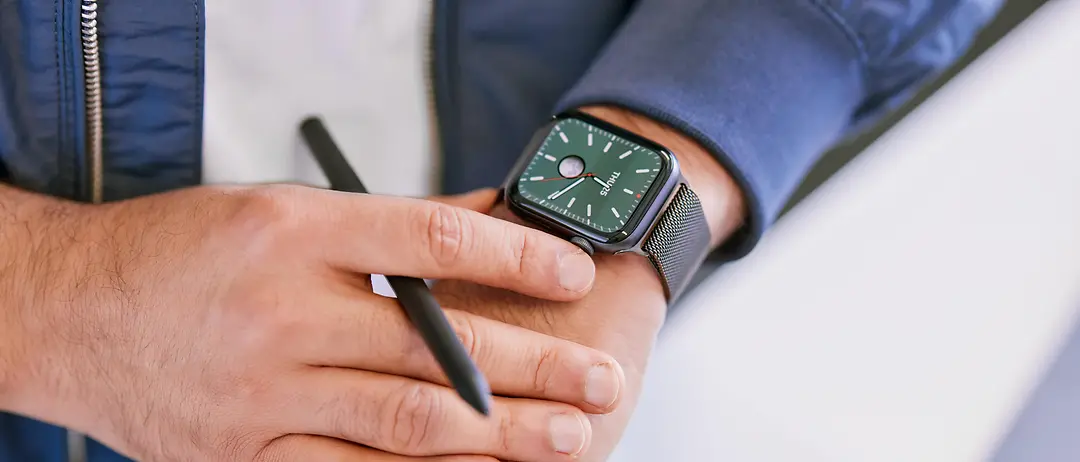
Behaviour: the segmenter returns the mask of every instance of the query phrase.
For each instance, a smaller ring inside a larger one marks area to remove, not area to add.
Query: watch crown
[[[590,242],[581,237],[575,236],[570,239],[570,242],[576,245],[589,255],[592,256],[594,255],[594,249]]]

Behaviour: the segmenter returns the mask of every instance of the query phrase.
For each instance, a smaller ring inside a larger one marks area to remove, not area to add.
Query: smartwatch
[[[503,199],[510,211],[525,221],[551,233],[569,240],[590,254],[636,254],[649,259],[662,281],[669,304],[680,295],[708,253],[711,236],[700,201],[682,175],[676,155],[659,144],[582,112],[572,111],[557,115],[538,130],[503,186]]]

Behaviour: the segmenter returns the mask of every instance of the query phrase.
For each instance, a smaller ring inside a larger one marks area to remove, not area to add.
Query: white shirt
[[[209,0],[207,4],[204,135],[204,181],[211,184],[238,183],[294,182],[326,186],[326,181],[300,141],[297,128],[305,115],[320,114],[354,168],[372,193],[423,196],[436,192],[436,161],[431,146],[428,94],[424,61],[430,4],[426,2],[391,0]]]

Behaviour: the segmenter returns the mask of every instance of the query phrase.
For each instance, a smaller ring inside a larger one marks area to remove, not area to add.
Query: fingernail
[[[562,288],[568,291],[578,293],[586,290],[592,285],[595,274],[595,269],[594,264],[591,258],[583,252],[575,251],[561,255],[559,262],[559,282]]]
[[[586,402],[601,409],[607,409],[614,404],[618,397],[620,390],[620,383],[618,374],[611,363],[604,363],[592,367],[588,373],[586,378],[585,397]]]
[[[549,423],[552,442],[554,449],[559,453],[574,456],[578,455],[583,450],[586,440],[586,434],[584,426],[577,416],[561,414],[553,416]]]

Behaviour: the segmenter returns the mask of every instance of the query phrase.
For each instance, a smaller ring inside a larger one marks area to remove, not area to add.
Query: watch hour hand
[[[557,199],[570,190],[585,181],[585,177],[582,177],[565,188],[553,194],[548,196],[548,200],[553,200]]]

